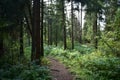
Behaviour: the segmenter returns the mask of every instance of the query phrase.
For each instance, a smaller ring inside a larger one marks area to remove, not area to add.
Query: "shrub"
[[[16,64],[18,65],[7,65],[3,66],[0,70],[0,80],[51,80],[51,77],[49,73],[50,73],[49,69],[46,67],[41,66],[32,64],[26,65],[20,64]]]

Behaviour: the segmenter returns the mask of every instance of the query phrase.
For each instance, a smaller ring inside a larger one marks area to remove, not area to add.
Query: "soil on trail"
[[[57,60],[53,58],[49,57],[49,59],[51,63],[50,67],[51,71],[51,75],[53,76],[53,80],[73,80],[73,77],[69,72],[64,66],[63,64],[62,64]]]

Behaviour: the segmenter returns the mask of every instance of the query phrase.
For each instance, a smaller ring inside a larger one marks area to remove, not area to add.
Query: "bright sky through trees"
[[[68,3],[68,1],[65,5],[66,7],[66,11],[67,9],[66,14],[68,15],[66,15],[68,18],[69,20],[71,16],[71,2]],[[80,19],[81,15],[81,11],[80,13],[81,7],[81,3],[79,3],[79,13],[76,9],[74,12],[75,16],[76,16],[80,23],[81,25],[81,17]],[[83,9],[82,12],[82,27],[84,27],[84,26],[85,18],[84,20],[85,16],[85,9],[84,11],[85,7],[85,6],[81,9]],[[104,30],[105,24],[105,23],[100,21],[100,27],[101,25],[100,29],[103,30]],[[44,3],[45,1],[48,5],[49,0],[44,0]],[[77,7],[75,3],[73,6],[75,9]],[[104,14],[103,17],[104,18],[105,18]]]
[[[68,15],[66,15],[69,19],[71,16],[71,3],[69,2],[68,4],[68,2],[65,4],[67,12],[66,14]],[[76,11],[74,11],[75,15],[79,21],[80,23],[81,21],[80,22],[80,17],[81,15],[79,10],[79,14],[78,16],[78,11],[74,10]],[[85,20],[84,21],[85,12],[83,9],[82,13],[82,27],[83,27]],[[50,0],[44,0],[44,3],[45,1],[48,5],[49,1]],[[73,6],[75,9],[76,5],[76,4],[74,4]],[[81,5],[79,5],[80,10],[81,9]],[[84,9],[85,7],[82,8]]]

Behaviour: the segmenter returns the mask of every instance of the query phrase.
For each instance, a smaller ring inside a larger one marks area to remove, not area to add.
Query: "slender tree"
[[[67,47],[66,40],[66,30],[65,21],[65,17],[64,8],[64,4],[65,6],[64,0],[62,0],[62,12],[63,22],[62,20],[63,27],[64,31],[63,29],[64,41],[64,49],[68,48]]]
[[[94,18],[95,16],[94,20],[93,29],[93,34],[94,46],[97,50],[98,47],[98,42],[97,35],[98,31],[97,22],[97,13],[95,13]]]
[[[45,43],[47,43],[47,19],[45,17],[45,20],[44,31]]]
[[[52,31],[51,28],[52,30],[51,23],[51,16],[50,18],[51,10],[50,3],[53,1],[49,0],[48,3],[49,8],[48,6],[49,10],[48,8],[48,45],[52,45],[52,41],[51,37],[52,39],[52,33],[51,35]]]
[[[78,42],[82,43],[82,15],[83,17],[82,12],[82,2],[81,4],[81,20],[80,31],[80,41]]]
[[[1,31],[0,34],[0,57],[4,54],[4,50],[3,41],[3,35]]]
[[[33,5],[33,15],[32,28],[32,49],[31,53],[32,51],[31,56],[31,61],[35,60],[35,50],[36,52],[35,47],[35,37],[36,39],[35,34],[35,27],[36,29],[35,24],[35,0],[34,0]],[[33,23],[33,21],[34,21],[34,22]]]
[[[41,56],[44,56],[44,51],[43,42],[44,44],[43,39],[43,24],[44,12],[44,7],[43,0],[41,0],[41,27],[40,25],[41,29],[41,47],[40,45],[41,49],[40,48],[41,52]]]
[[[20,27],[20,56],[23,56],[24,54],[24,48],[23,45],[24,47],[23,42],[23,32],[24,34],[23,29],[23,22],[21,20]]]
[[[55,46],[59,45],[58,44],[58,24],[55,24]],[[57,17],[58,16],[55,17],[56,19],[55,23],[58,22]]]
[[[72,32],[71,36],[72,44],[72,49],[74,49],[74,33],[73,29],[74,31],[73,26],[73,0],[71,0],[71,22]]]
[[[53,25],[52,27],[53,21],[51,17],[50,17],[49,22],[51,23],[49,25],[50,29],[49,27],[50,37],[49,35],[50,45],[54,44],[53,43],[53,37],[52,39],[53,35],[52,36],[53,29]]]

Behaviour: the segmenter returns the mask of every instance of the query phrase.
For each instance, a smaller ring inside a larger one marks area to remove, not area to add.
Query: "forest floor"
[[[47,58],[50,60],[50,64],[51,74],[53,76],[53,80],[74,80],[73,77],[73,75],[67,70],[69,69],[66,69],[64,65],[57,60],[51,57]]]

